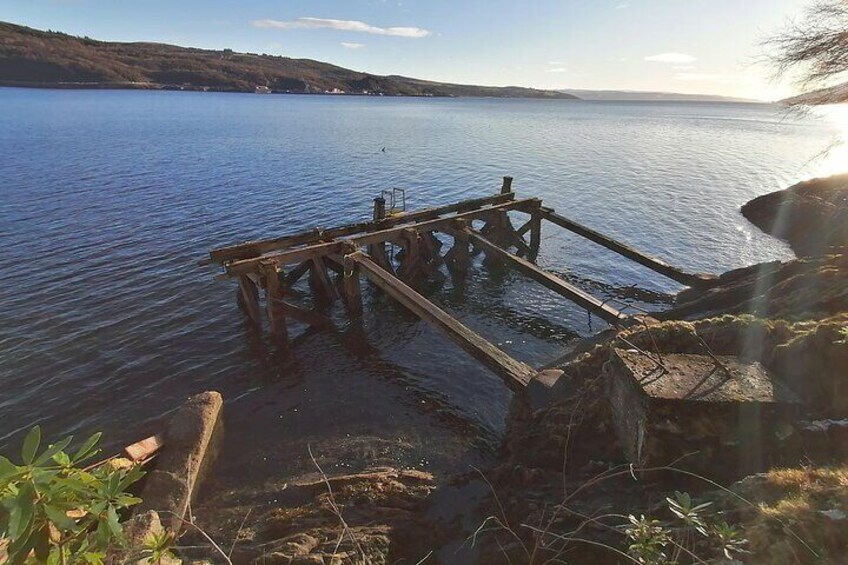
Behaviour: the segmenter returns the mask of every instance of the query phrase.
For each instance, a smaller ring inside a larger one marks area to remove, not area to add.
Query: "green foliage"
[[[158,564],[167,558],[173,557],[170,549],[174,540],[172,536],[166,532],[162,532],[158,534],[151,534],[148,538],[144,540],[144,545],[142,549],[141,556],[147,563],[154,564]]]
[[[125,491],[129,486],[141,478],[143,471],[137,466],[127,471],[114,469],[105,464],[88,470],[80,465],[97,454],[100,434],[94,434],[70,455],[66,450],[73,439],[69,437],[41,451],[41,430],[37,425],[26,435],[21,452],[21,465],[0,456],[0,535],[8,541],[9,565],[44,563],[51,565],[101,565],[108,550],[124,546],[124,539],[119,516],[121,511],[141,501]]]
[[[669,510],[675,518],[673,522],[667,523],[641,516],[637,518],[632,515],[627,516],[630,523],[625,529],[625,534],[630,542],[628,553],[638,562],[645,565],[669,565],[678,563],[682,560],[702,562],[707,558],[718,555],[731,562],[738,555],[746,551],[747,540],[743,538],[739,529],[724,522],[715,521],[704,512],[712,503],[694,504],[688,493],[676,492],[674,498],[666,498]]]

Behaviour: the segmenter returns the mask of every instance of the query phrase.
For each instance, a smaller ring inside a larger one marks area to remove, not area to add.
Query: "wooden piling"
[[[284,289],[281,283],[277,267],[274,263],[263,263],[262,269],[266,279],[266,313],[269,323],[271,334],[277,339],[282,342],[287,341],[288,337],[285,312],[281,304],[284,298]]]
[[[249,320],[261,328],[262,322],[261,311],[259,303],[259,295],[257,287],[253,280],[247,275],[242,275],[238,277],[239,291],[239,302],[242,306]]]
[[[363,312],[362,303],[359,268],[357,263],[350,256],[358,251],[355,246],[350,246],[346,248],[343,260],[344,271],[342,282],[342,291],[349,314],[351,318],[358,318]]]
[[[527,256],[528,260],[535,263],[538,257],[541,241],[542,216],[540,212],[538,210],[531,212],[530,229],[530,236],[531,236],[528,255]]]
[[[502,185],[501,190],[501,194],[507,194],[512,192],[512,184],[514,179],[510,176],[504,176]]]
[[[462,280],[466,277],[469,264],[470,264],[469,239],[466,231],[468,224],[460,220],[454,223],[451,230],[451,234],[454,240],[454,244],[450,251],[445,255],[445,262],[449,270],[456,280]]]

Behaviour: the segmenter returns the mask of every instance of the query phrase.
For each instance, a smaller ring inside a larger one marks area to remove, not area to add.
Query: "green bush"
[[[142,477],[143,472],[137,465],[128,470],[116,469],[107,464],[87,468],[80,465],[100,452],[98,445],[101,434],[91,435],[71,456],[65,451],[71,443],[72,437],[51,445],[39,453],[42,435],[37,425],[26,435],[21,452],[21,465],[0,456],[0,548],[6,540],[9,565],[40,563],[51,565],[101,564],[109,551],[124,547],[125,543],[120,520],[121,511],[142,501],[126,492],[128,487]]]

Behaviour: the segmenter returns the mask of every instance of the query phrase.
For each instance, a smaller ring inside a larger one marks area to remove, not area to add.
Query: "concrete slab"
[[[640,468],[662,466],[682,461],[681,465],[702,472],[714,478],[733,477],[740,473],[755,472],[767,464],[775,447],[774,430],[797,416],[800,399],[758,363],[745,363],[734,357],[687,354],[663,354],[661,358],[635,350],[614,349],[603,370],[614,424],[621,448],[629,461]]]

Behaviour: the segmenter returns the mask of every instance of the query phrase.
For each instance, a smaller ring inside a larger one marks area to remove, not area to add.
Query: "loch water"
[[[360,327],[350,327],[340,307],[332,311],[340,332],[310,331],[296,325],[292,350],[286,356],[246,325],[234,299],[234,284],[212,280],[216,270],[198,265],[212,247],[368,218],[373,197],[385,189],[404,188],[409,210],[496,193],[503,175],[513,175],[519,197],[538,197],[562,214],[690,271],[711,272],[792,256],[786,245],[757,231],[737,211],[745,201],[813,175],[834,172],[832,145],[843,132],[828,118],[791,116],[771,105],[715,103],[646,103],[495,99],[436,99],[122,91],[67,91],[0,88],[0,356],[0,452],[19,442],[22,432],[38,422],[49,437],[105,430],[107,446],[116,447],[157,431],[160,420],[192,393],[214,388],[226,398],[225,475],[261,480],[308,464],[306,445],[333,453],[337,465],[354,467],[377,459],[428,468],[454,467],[487,458],[501,434],[510,395],[502,383],[441,335],[365,285],[366,313]],[[604,323],[515,272],[491,272],[477,262],[463,291],[447,283],[428,289],[432,300],[517,358],[538,367],[558,357],[575,338],[603,329]],[[554,226],[545,224],[539,264],[600,297],[624,300],[649,309],[666,307],[680,286]]]

